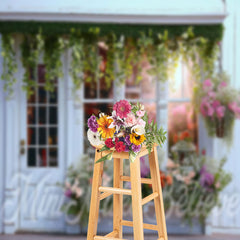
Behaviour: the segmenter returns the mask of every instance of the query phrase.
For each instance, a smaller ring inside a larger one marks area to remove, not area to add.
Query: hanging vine
[[[63,75],[61,55],[66,45],[64,40],[65,39],[59,36],[45,36],[44,39],[44,44],[43,48],[44,54],[43,61],[45,65],[46,70],[45,77],[46,82],[45,85],[45,89],[50,92],[54,91],[54,86],[58,78],[61,78]]]
[[[74,88],[73,90],[75,91],[79,89],[84,81],[84,40],[81,36],[81,35],[80,31],[75,31],[77,30],[73,29],[72,28],[69,42],[69,46],[71,50],[71,62],[69,72],[72,78]]]
[[[79,89],[84,81],[88,82],[95,81],[101,78],[103,73],[100,69],[102,58],[99,53],[99,42],[105,42],[107,57],[104,74],[105,83],[108,89],[113,81],[118,78],[118,83],[122,84],[129,78],[134,77],[136,82],[141,81],[142,75],[142,61],[148,61],[151,66],[149,73],[156,77],[156,79],[163,82],[169,79],[173,75],[180,57],[188,65],[194,79],[198,82],[203,77],[202,72],[206,78],[214,73],[214,64],[216,60],[219,48],[218,45],[218,39],[205,38],[201,36],[195,36],[193,27],[189,27],[186,31],[175,35],[170,31],[160,29],[159,33],[154,32],[150,29],[139,33],[138,37],[128,36],[112,32],[105,35],[101,35],[100,28],[89,28],[87,32],[80,32],[80,30],[72,29],[70,34],[62,36],[58,35],[42,35],[41,33],[34,35],[25,34],[23,42],[21,46],[22,52],[22,60],[25,71],[23,78],[23,88],[29,96],[33,93],[36,75],[34,76],[40,53],[43,51],[43,62],[46,67],[46,80],[45,89],[53,92],[56,79],[63,77],[61,56],[64,50],[68,47],[71,51],[71,61],[69,70],[75,90]],[[14,48],[14,38],[8,34],[3,34],[2,44],[4,60],[4,66],[2,78],[5,80],[5,90],[11,91],[13,85],[16,81],[14,74],[17,69]],[[33,75],[29,69],[34,73]]]
[[[3,64],[3,71],[1,77],[4,82],[4,89],[8,94],[9,98],[13,93],[13,86],[16,82],[17,81],[15,76],[14,75],[17,71],[17,65],[15,53],[14,48],[15,42],[14,37],[10,34],[3,34],[2,37],[2,53],[1,53],[4,59]]]
[[[23,78],[23,84],[22,89],[27,92],[27,97],[30,97],[34,92],[34,90],[36,86],[37,72],[36,73],[37,66],[39,59],[40,54],[43,48],[43,43],[44,45],[43,39],[41,33],[40,33],[35,36],[36,35],[25,35],[23,41],[21,45],[21,49],[22,57],[21,56],[23,67],[25,68],[25,72]]]

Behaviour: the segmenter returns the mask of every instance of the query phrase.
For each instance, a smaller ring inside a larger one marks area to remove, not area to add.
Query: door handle
[[[20,140],[20,154],[23,155],[25,154],[25,140],[21,139],[23,140]]]

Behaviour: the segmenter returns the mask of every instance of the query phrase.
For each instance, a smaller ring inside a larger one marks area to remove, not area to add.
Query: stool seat
[[[133,227],[135,240],[144,240],[144,228],[158,232],[158,240],[168,240],[167,234],[164,210],[160,176],[157,154],[157,146],[155,143],[150,154],[145,146],[142,147],[134,162],[130,161],[130,176],[123,176],[123,159],[129,159],[129,152],[121,152],[113,151],[113,183],[113,187],[105,187],[100,184],[102,184],[103,166],[104,162],[96,162],[104,156],[112,152],[112,151],[99,151],[102,147],[96,147],[95,156],[95,162],[93,174],[92,189],[89,217],[87,240],[126,240],[122,238],[122,226]],[[98,236],[97,233],[98,217],[100,201],[110,196],[113,195],[113,231],[105,236]],[[155,210],[157,223],[156,225],[144,223],[143,222],[142,206],[146,204],[154,199]],[[123,220],[123,195],[128,195],[132,197],[132,205],[133,221]],[[149,154],[149,162],[151,178],[141,178],[140,171],[140,157],[144,156]],[[153,193],[142,199],[141,184],[151,184],[152,186]],[[131,182],[131,189],[123,189],[123,181]]]

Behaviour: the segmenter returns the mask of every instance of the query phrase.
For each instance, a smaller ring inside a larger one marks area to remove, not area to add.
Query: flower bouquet
[[[239,91],[229,86],[229,80],[225,74],[219,74],[211,79],[207,79],[200,85],[195,89],[195,97],[197,108],[200,112],[205,122],[208,132],[209,136],[215,136],[219,138],[224,138],[228,140],[232,140],[232,131],[234,123],[235,118],[240,119],[240,96]]]
[[[88,120],[88,126],[89,128],[87,133],[88,139],[93,146],[100,148],[100,151],[110,150],[110,153],[106,155],[97,161],[98,162],[112,159],[112,155],[114,151],[121,152],[129,152],[129,157],[131,161],[134,161],[141,149],[144,144],[150,153],[155,142],[156,143],[161,146],[165,142],[166,138],[166,133],[161,126],[158,130],[157,124],[153,120],[150,122],[147,114],[144,109],[144,105],[139,103],[135,104],[131,104],[126,100],[120,100],[114,104],[112,113],[108,115],[104,113],[100,113],[98,118],[93,114]]]

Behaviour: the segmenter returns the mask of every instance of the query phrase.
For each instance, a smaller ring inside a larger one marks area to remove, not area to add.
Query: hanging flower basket
[[[134,161],[140,151],[141,151],[142,147],[146,147],[148,149],[149,153],[156,142],[160,146],[165,142],[166,138],[166,133],[162,127],[158,129],[157,125],[153,119],[150,123],[147,113],[144,109],[144,106],[138,103],[134,105],[135,104],[131,104],[126,100],[120,100],[114,104],[112,113],[110,114],[100,113],[98,118],[93,114],[88,120],[88,125],[89,129],[87,134],[89,142],[100,151],[109,151],[109,153],[97,161],[98,162],[112,159],[112,155],[114,151],[121,152],[129,152],[129,157],[131,161]]]
[[[204,120],[209,136],[221,138],[226,140],[230,143],[232,139],[232,134],[233,130],[234,122],[236,118],[240,119],[240,92],[237,90],[229,86],[229,80],[227,76],[223,73],[217,75],[211,79],[207,79],[200,85],[196,87],[194,96],[196,107],[200,112]]]
[[[224,132],[224,119],[218,119],[216,122],[216,136],[219,138],[224,138],[225,135],[224,134],[225,130]]]

